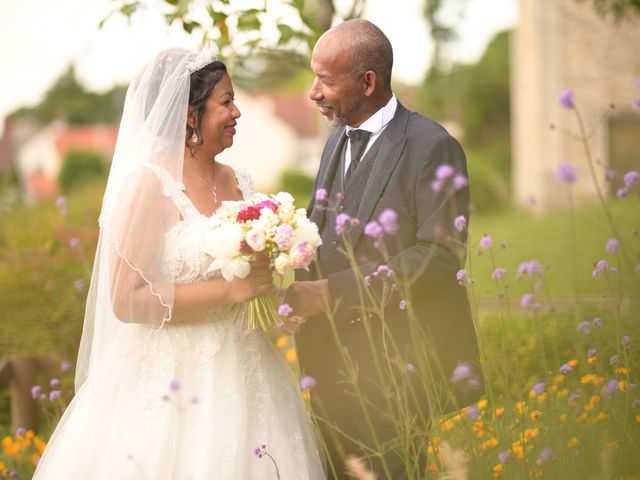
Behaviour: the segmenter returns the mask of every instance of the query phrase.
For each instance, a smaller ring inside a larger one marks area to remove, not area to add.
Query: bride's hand
[[[230,282],[228,287],[230,299],[234,303],[243,303],[259,295],[267,293],[273,289],[273,282],[272,273],[267,262],[263,263],[256,263],[252,265],[250,273],[244,279],[236,278]]]

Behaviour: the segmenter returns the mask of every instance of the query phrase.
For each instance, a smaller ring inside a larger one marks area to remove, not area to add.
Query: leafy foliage
[[[61,169],[58,177],[59,185],[64,192],[68,192],[74,188],[91,181],[95,179],[101,179],[106,180],[107,172],[107,166],[105,160],[99,152],[88,150],[69,150],[65,155]]]

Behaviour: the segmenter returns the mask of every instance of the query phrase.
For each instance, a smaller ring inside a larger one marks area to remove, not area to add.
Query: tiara
[[[195,59],[187,64],[187,71],[191,74],[218,60],[219,49],[215,42],[209,42],[198,54]]]

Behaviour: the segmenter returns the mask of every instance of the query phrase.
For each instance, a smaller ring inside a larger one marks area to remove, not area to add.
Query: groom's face
[[[364,108],[365,97],[362,92],[362,77],[355,74],[348,49],[345,45],[345,40],[339,32],[330,32],[319,39],[313,51],[311,62],[311,69],[316,76],[309,92],[309,98],[316,103],[321,113],[330,126],[335,128],[345,125],[356,127],[364,120],[360,118]]]

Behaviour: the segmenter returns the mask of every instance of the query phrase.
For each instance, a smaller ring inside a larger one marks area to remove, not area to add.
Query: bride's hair
[[[201,119],[205,110],[205,105],[215,86],[227,71],[225,64],[219,61],[215,61],[190,74],[189,109],[189,115],[194,115],[195,125],[193,128],[187,124],[186,129],[186,145],[191,149],[202,142],[202,137],[200,133],[200,129]],[[195,132],[199,140],[194,143],[191,139]]]

